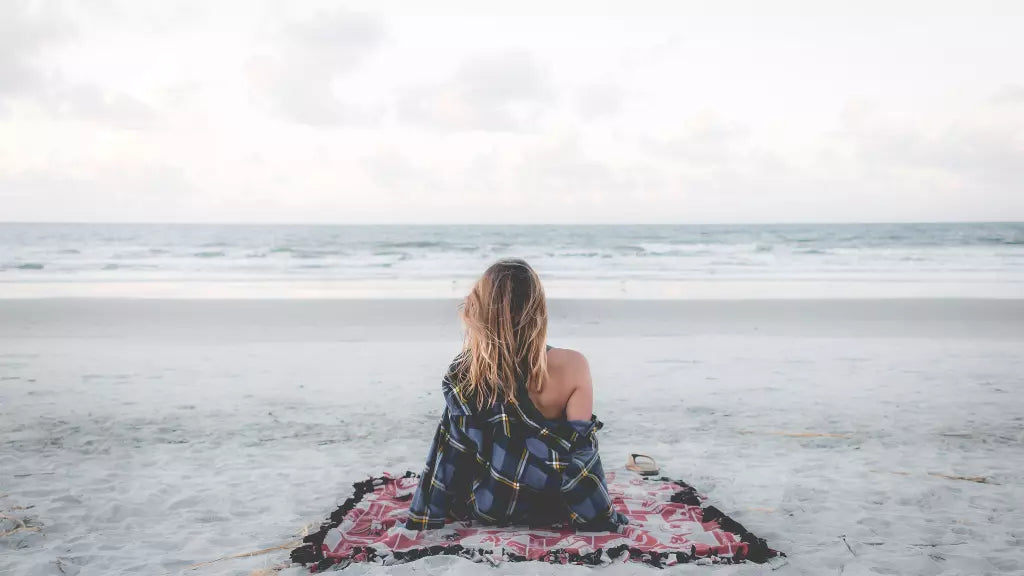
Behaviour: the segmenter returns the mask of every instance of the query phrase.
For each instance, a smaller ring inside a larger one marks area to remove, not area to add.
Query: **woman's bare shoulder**
[[[549,373],[558,375],[559,379],[574,387],[585,383],[589,385],[590,379],[589,365],[585,356],[580,352],[572,349],[562,348],[551,348],[548,352],[548,367]]]
[[[586,357],[580,352],[569,349],[552,349],[549,353],[549,375],[556,391],[556,395],[560,400],[565,418],[571,420],[586,420],[592,417],[593,403],[593,390],[589,366]]]

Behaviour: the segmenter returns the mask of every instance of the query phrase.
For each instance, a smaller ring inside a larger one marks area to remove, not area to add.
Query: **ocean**
[[[523,257],[539,271],[550,296],[562,298],[649,298],[1024,297],[1024,223],[747,225],[450,226],[206,225],[167,224],[0,224],[0,297],[100,296],[209,298],[256,297],[367,297],[460,297],[488,264],[502,257]]]

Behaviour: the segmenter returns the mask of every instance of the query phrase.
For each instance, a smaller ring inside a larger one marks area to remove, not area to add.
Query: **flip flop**
[[[649,456],[641,454],[631,454],[626,465],[626,469],[637,473],[643,476],[651,476],[659,474],[659,467],[653,458]]]

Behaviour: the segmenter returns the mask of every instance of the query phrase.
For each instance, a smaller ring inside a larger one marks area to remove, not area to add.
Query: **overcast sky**
[[[399,222],[735,222],[1024,220],[1024,2],[863,1],[575,2],[505,2],[500,10],[483,9],[493,2],[341,2],[105,0],[55,2],[0,0],[0,221]]]

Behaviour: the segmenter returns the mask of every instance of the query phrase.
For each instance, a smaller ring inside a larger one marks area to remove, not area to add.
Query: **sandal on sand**
[[[643,476],[652,476],[659,474],[659,468],[653,458],[649,456],[641,454],[631,454],[626,465],[626,469],[637,473]]]

